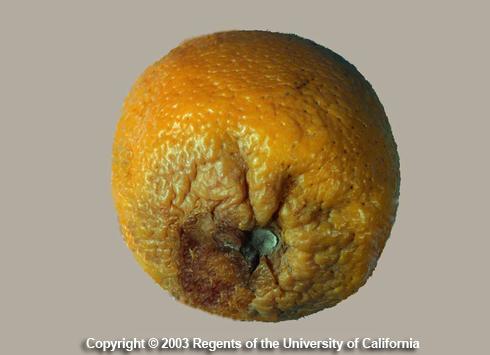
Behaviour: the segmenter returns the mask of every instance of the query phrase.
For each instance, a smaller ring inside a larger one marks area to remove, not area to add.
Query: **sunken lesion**
[[[243,259],[235,253],[225,253],[209,245],[201,245],[192,238],[183,233],[182,244],[182,254],[181,258],[182,266],[180,273],[180,280],[182,287],[191,303],[207,308],[226,307],[237,286],[242,288],[246,286],[248,279],[248,275],[245,271],[247,266]]]
[[[234,229],[224,223],[217,226],[213,224],[208,228],[202,226],[208,222],[208,216],[203,215],[191,218],[183,225],[181,231],[180,264],[179,280],[185,295],[185,300],[193,305],[210,311],[228,309],[235,311],[246,308],[253,295],[247,286],[249,279],[248,265],[240,252],[240,246],[245,238],[244,232]]]
[[[223,221],[215,223],[209,215],[203,214],[188,219],[181,229],[179,259],[180,264],[178,278],[184,293],[184,301],[194,306],[216,313],[234,315],[241,319],[248,311],[248,307],[255,296],[251,286],[252,276],[259,263],[261,257],[273,252],[278,243],[277,235],[266,229],[257,229],[250,231],[243,231]]]

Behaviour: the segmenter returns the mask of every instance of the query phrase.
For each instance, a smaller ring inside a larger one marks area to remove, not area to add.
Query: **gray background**
[[[0,2],[1,63],[0,67],[1,241],[1,354],[77,354],[84,338],[195,336],[211,339],[267,337],[341,338],[370,337],[415,338],[422,342],[421,354],[484,353],[488,326],[488,251],[489,171],[488,116],[489,86],[488,9],[476,1],[447,2],[397,1],[246,1],[62,1]],[[394,230],[373,276],[359,292],[335,307],[297,321],[272,324],[238,322],[221,318],[184,306],[171,299],[139,268],[120,237],[110,191],[111,144],[121,104],[133,81],[147,66],[187,37],[227,29],[264,29],[296,33],[331,48],[357,66],[375,88],[389,116],[400,153],[402,173],[400,206]]]

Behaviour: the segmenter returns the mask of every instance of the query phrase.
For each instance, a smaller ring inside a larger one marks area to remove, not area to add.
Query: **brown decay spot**
[[[238,304],[233,299],[234,294],[239,287],[244,292],[251,293],[248,286],[251,271],[250,266],[239,251],[246,237],[245,233],[235,228],[229,227],[224,224],[211,230],[200,229],[198,220],[193,219],[184,225],[181,231],[180,264],[180,271],[179,275],[181,286],[192,304],[206,308],[229,308],[231,304],[235,303],[233,307],[238,309],[247,307],[248,301],[244,304]]]
[[[213,237],[216,242],[218,247],[226,251],[230,249],[232,250],[239,251],[246,239],[246,236],[244,232],[238,229],[231,227],[226,226],[222,225],[218,227],[216,232]]]

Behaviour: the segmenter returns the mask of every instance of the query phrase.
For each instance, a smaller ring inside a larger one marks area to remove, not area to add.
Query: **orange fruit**
[[[399,190],[399,165],[396,147],[385,112],[373,89],[355,67],[330,50],[295,35],[256,31],[230,31],[203,36],[186,41],[148,68],[135,83],[125,101],[113,144],[112,187],[122,235],[138,261],[157,283],[180,301],[215,314],[242,320],[278,321],[298,318],[332,306],[357,291],[372,273],[394,222]]]

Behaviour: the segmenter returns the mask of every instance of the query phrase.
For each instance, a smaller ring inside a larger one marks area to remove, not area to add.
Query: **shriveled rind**
[[[334,305],[356,291],[369,277],[389,235],[395,216],[399,187],[399,168],[396,148],[385,113],[372,88],[353,66],[329,50],[296,36],[258,31],[234,31],[201,37],[187,41],[145,71],[135,84],[126,100],[116,134],[113,152],[113,193],[124,238],[142,266],[160,285],[182,301],[210,312],[238,319],[272,321],[298,318]],[[281,241],[272,255],[262,256],[253,267],[241,258],[240,245],[256,227],[272,228]]]

